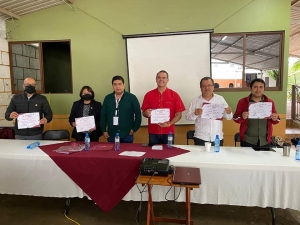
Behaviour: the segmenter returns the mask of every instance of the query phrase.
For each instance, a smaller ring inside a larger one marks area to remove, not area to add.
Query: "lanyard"
[[[115,96],[116,108],[115,112],[115,116],[117,116],[119,103],[123,95],[123,93],[119,99],[116,98],[116,94]]]

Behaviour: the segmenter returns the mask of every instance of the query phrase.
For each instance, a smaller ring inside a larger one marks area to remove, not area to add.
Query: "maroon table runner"
[[[73,154],[64,154],[53,152],[61,146],[69,146],[70,142],[66,143],[63,143],[41,146],[40,147],[90,198],[105,212],[109,212],[114,206],[116,206],[135,184],[135,180],[139,173],[139,167],[143,158],[166,158],[175,156],[189,152],[189,151],[174,147],[169,149],[164,145],[162,150],[153,150],[149,147],[143,147],[139,144],[129,144],[121,143],[121,151],[107,150],[93,150],[93,146],[107,146],[109,143],[95,143],[91,142],[91,150],[87,152],[85,151],[77,152]],[[147,152],[141,157],[137,157],[119,156],[119,154],[124,151],[134,151]]]

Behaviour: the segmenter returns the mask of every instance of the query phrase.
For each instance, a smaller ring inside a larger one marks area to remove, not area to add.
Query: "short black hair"
[[[203,79],[204,80],[211,80],[213,85],[214,85],[214,80],[210,77],[203,77],[200,82],[200,88],[202,84]]]
[[[264,80],[260,78],[255,78],[257,79],[252,80],[250,84],[250,87],[251,89],[253,85],[256,81],[257,82],[263,83],[265,89],[265,81]]]
[[[82,97],[82,93],[84,89],[87,89],[92,95],[92,99],[90,100],[94,100],[95,95],[93,89],[89,86],[83,86],[81,89],[79,94],[80,98]]]
[[[157,77],[159,73],[163,73],[167,74],[167,79],[168,77],[168,72],[164,70],[160,70],[156,75],[156,77]]]
[[[112,85],[114,81],[117,80],[121,80],[123,84],[125,83],[123,77],[119,75],[117,75],[113,77],[112,80]]]

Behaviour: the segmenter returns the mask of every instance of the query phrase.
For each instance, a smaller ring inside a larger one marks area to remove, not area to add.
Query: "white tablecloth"
[[[178,146],[191,152],[170,158],[170,164],[177,166],[199,167],[201,171],[202,183],[199,189],[194,189],[191,193],[191,202],[203,204],[222,204],[233,205],[284,208],[288,208],[300,210],[300,162],[295,161],[295,151],[292,150],[290,157],[282,157],[282,149],[276,149],[276,152],[256,152],[250,148],[232,147],[221,147],[220,153],[209,152],[205,152],[204,147],[188,145]],[[52,197],[82,197],[86,195],[43,151],[38,148],[31,150],[27,150],[26,146],[33,141],[9,140],[2,140],[0,142],[0,194],[13,194]],[[169,188],[160,186],[154,186],[152,196],[154,201],[165,201],[165,195]],[[139,201],[141,197],[135,185],[122,200],[130,200]],[[183,188],[178,201],[185,201],[184,189]],[[42,145],[58,143],[58,141],[41,141]],[[168,200],[173,198],[172,190],[167,196]],[[147,200],[147,193],[143,193],[143,200]],[[175,194],[179,193],[178,187]]]

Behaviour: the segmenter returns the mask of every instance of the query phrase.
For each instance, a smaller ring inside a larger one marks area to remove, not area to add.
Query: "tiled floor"
[[[64,203],[65,199],[59,198],[48,198],[28,196],[0,195],[0,224],[7,225],[68,225],[75,224],[66,218],[63,213]],[[191,217],[194,221],[194,225],[250,225],[271,225],[271,214],[269,208],[249,207],[222,205],[192,204],[191,213]],[[131,201],[127,202],[123,201],[118,204],[111,212],[105,213],[91,201],[85,198],[82,199],[76,198],[71,200],[70,211],[69,217],[76,221],[81,225],[131,225],[138,224],[142,225],[146,224],[146,217],[147,203],[143,201],[141,212],[141,221],[136,223],[136,214],[139,203]],[[154,203],[154,208],[156,216],[178,217],[185,218],[185,203],[175,203],[171,201],[167,202]],[[276,225],[300,225],[297,221],[298,212],[293,210],[285,209],[276,209]],[[167,225],[171,223],[158,223],[155,225]]]

